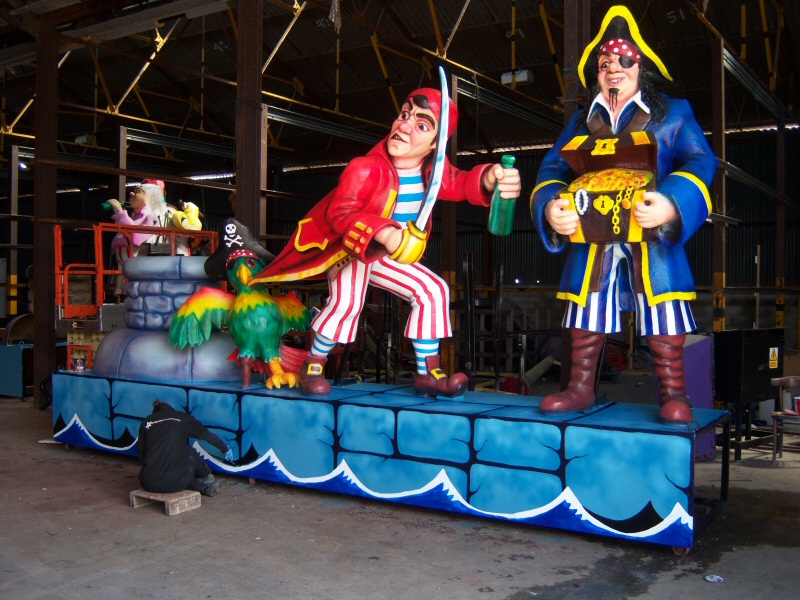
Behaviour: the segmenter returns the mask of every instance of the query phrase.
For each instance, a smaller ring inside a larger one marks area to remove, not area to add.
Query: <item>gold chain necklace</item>
[[[613,233],[616,235],[620,234],[620,204],[623,202],[630,206],[630,198],[635,186],[630,185],[618,192],[612,211],[612,219]]]

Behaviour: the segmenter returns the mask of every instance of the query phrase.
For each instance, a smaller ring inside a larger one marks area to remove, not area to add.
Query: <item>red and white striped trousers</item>
[[[340,270],[332,269],[329,273],[329,298],[325,306],[312,322],[312,329],[323,336],[341,343],[351,343],[356,337],[359,317],[364,306],[368,286],[372,285],[392,293],[409,303],[411,310],[405,329],[405,336],[412,339],[441,339],[452,335],[449,311],[450,293],[449,287],[443,279],[426,267],[418,263],[406,265],[395,262],[386,256],[368,265],[353,259]]]

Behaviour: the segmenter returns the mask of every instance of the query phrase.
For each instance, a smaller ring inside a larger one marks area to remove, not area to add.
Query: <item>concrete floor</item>
[[[52,412],[38,410],[30,400],[0,399],[0,598],[28,599],[195,598],[256,599],[485,599],[654,598],[701,597],[705,600],[740,598],[790,598],[800,585],[800,453],[789,452],[773,466],[768,446],[744,451],[743,460],[731,464],[729,499],[722,512],[701,532],[688,556],[676,557],[670,548],[626,542],[423,510],[224,476],[221,495],[203,499],[201,508],[167,518],[159,504],[130,509],[127,494],[138,487],[136,460],[52,443]],[[698,496],[719,497],[720,458],[697,465]],[[707,582],[707,575],[720,575],[724,583]]]

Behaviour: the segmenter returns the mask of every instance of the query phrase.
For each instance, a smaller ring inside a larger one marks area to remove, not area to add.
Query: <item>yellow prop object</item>
[[[198,207],[192,202],[181,202],[181,207],[183,210],[172,211],[171,218],[173,226],[177,228],[198,231],[202,229],[202,223],[200,219],[200,212]]]
[[[407,224],[408,228],[403,231],[403,238],[400,245],[390,258],[402,264],[411,264],[420,260],[424,254],[426,248],[428,237],[428,232],[419,229],[413,222],[409,221]]]

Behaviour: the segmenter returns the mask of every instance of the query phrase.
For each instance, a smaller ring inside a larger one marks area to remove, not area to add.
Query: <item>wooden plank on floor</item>
[[[160,502],[164,504],[165,515],[170,516],[201,507],[201,496],[199,492],[188,490],[172,493],[155,493],[140,489],[130,492],[130,507],[135,508],[149,504]]]

